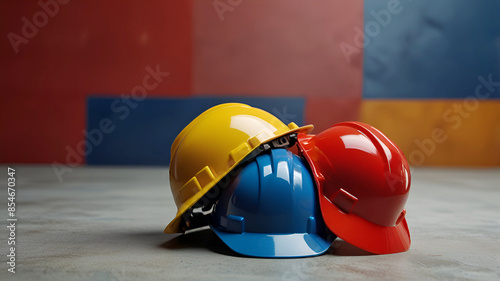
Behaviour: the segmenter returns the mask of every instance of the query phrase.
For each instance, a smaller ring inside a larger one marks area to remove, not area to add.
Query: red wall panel
[[[233,1],[220,0],[214,1],[194,0],[193,48],[193,93],[200,95],[209,94],[275,96],[306,96],[306,122],[315,124],[317,132],[343,120],[352,120],[358,118],[362,87],[362,52],[352,56],[350,63],[346,60],[340,48],[340,43],[344,42],[352,45],[356,34],[354,28],[363,28],[363,0],[351,1],[340,0],[326,1],[295,1],[273,0]]]
[[[158,65],[161,71],[171,73],[158,86],[148,92],[148,96],[171,95],[189,95],[191,91],[191,48],[192,6],[190,1],[96,1],[65,1],[45,0],[45,9],[36,1],[1,1],[0,6],[0,34],[4,37],[0,42],[1,66],[0,71],[2,101],[0,105],[0,129],[3,133],[0,139],[0,162],[41,163],[66,162],[66,146],[73,147],[84,138],[86,97],[90,94],[113,94],[130,93],[131,89],[143,83],[142,78],[148,74],[145,68],[150,65],[153,69]]]
[[[346,61],[339,47],[340,42],[352,43],[355,34],[353,27],[363,27],[363,1],[288,1],[280,0],[228,1],[224,0],[210,1],[96,1],[41,0],[48,8],[43,8],[35,1],[1,1],[0,6],[0,32],[5,37],[0,41],[2,101],[0,105],[0,162],[18,162],[25,163],[80,162],[84,159],[68,159],[68,148],[74,149],[84,138],[86,97],[91,94],[120,95],[141,84],[147,74],[146,67],[159,65],[160,71],[171,73],[162,83],[148,92],[148,96],[177,96],[195,94],[251,96],[306,96],[306,122],[316,124],[316,132],[340,120],[357,119],[361,95],[362,77],[362,52],[350,62]],[[27,22],[38,21],[36,34],[26,34]],[[14,48],[10,42],[15,36],[30,37]]]

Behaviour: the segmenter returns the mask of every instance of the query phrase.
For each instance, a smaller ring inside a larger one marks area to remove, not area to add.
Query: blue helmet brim
[[[231,233],[217,229],[216,227],[211,226],[211,228],[218,237],[231,249],[235,252],[242,255],[254,257],[275,258],[295,258],[321,255],[329,249],[331,242],[317,234],[311,234],[307,233],[301,234],[272,234],[247,232],[241,233]]]

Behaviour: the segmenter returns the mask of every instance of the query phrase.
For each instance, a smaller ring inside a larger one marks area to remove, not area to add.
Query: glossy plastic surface
[[[347,122],[337,124],[317,135],[299,135],[298,140],[299,149],[310,165],[318,187],[320,206],[326,224],[331,231],[344,240],[362,249],[378,254],[396,253],[408,250],[411,244],[410,235],[406,221],[404,217],[406,212],[404,209],[409,193],[411,179],[409,166],[401,150],[381,132],[369,125],[358,122]]]
[[[332,237],[328,238],[326,228],[322,219],[313,180],[305,162],[297,156],[284,149],[271,149],[270,153],[262,154],[245,166],[229,187],[223,191],[212,217],[211,227],[224,243],[236,252],[243,255],[259,257],[296,257],[315,256],[323,253],[330,247]]]
[[[170,171],[170,186],[178,211],[175,217],[165,229],[166,233],[184,232],[179,228],[181,216],[189,209],[225,176],[241,162],[248,159],[259,146],[285,135],[302,132],[303,133],[309,132],[313,126],[298,127],[295,123],[291,123],[287,126],[276,117],[263,110],[239,103],[228,103],[213,107],[205,111],[184,128],[174,141],[171,148]]]

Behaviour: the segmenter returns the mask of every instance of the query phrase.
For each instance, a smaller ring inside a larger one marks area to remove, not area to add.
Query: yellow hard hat
[[[239,164],[255,157],[266,148],[266,144],[272,143],[282,137],[297,133],[306,133],[311,131],[314,126],[310,125],[299,127],[293,122],[287,125],[271,114],[263,110],[240,103],[227,103],[210,108],[197,117],[183,129],[173,142],[171,149],[170,170],[170,186],[178,210],[175,217],[164,230],[165,233],[184,232],[180,225],[183,214],[190,209],[211,189]]]

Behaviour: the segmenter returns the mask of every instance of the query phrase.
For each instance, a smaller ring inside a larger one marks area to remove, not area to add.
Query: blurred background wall
[[[191,92],[192,52],[192,3],[188,1],[164,1],[160,0],[146,1],[26,1],[1,1],[0,6],[1,33],[0,48],[2,63],[0,77],[2,84],[2,98],[0,114],[1,145],[0,160],[5,163],[42,163],[65,162],[84,163],[84,156],[68,158],[68,147],[74,150],[85,137],[82,131],[86,129],[87,109],[87,97],[91,95],[119,96],[123,93],[129,93],[137,85],[141,85],[143,77],[147,74],[146,67],[160,65],[163,72],[167,70],[172,74],[156,87],[148,91],[148,97],[167,96],[189,96]]]
[[[170,144],[179,131],[200,112],[217,103],[234,101],[247,103],[267,110],[286,122],[314,123],[316,134],[337,122],[348,120],[362,121],[377,127],[402,148],[412,165],[481,166],[500,165],[500,3],[496,1],[441,0],[307,1],[264,0],[116,1],[42,0],[38,1],[4,1],[0,3],[0,30],[5,39],[0,40],[2,99],[0,106],[0,162],[5,163],[94,164],[168,164]]]
[[[412,165],[451,165],[455,166],[486,165],[500,165],[500,1],[439,0],[435,1],[401,1],[397,13],[390,13],[390,20],[386,19],[389,1],[365,1],[364,12],[365,30],[370,40],[364,50],[362,120],[382,130],[402,148]],[[380,23],[380,29],[372,28],[374,22]]]

